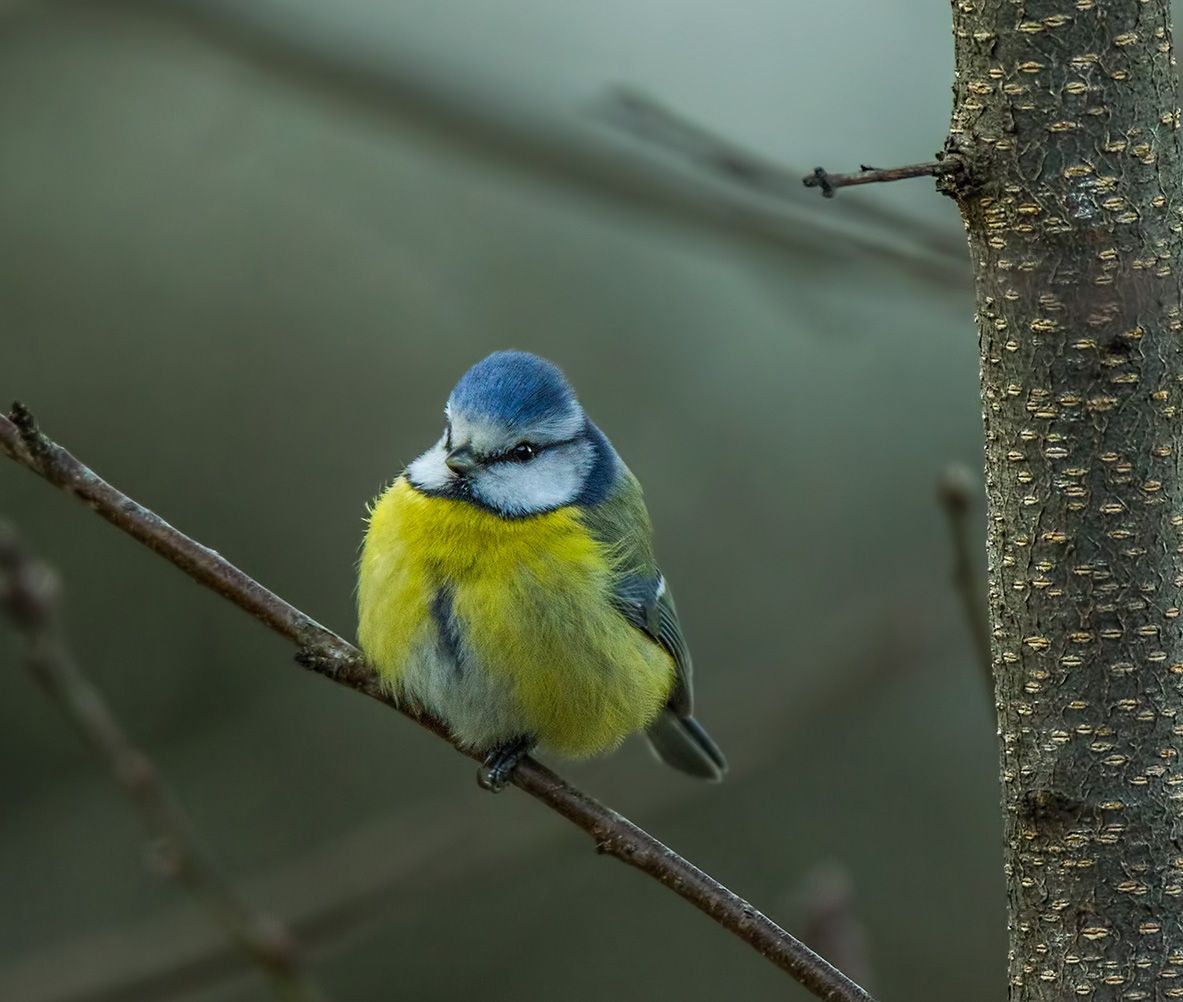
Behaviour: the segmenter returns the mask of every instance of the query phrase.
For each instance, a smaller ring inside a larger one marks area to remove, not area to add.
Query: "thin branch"
[[[947,516],[953,549],[953,582],[960,599],[976,652],[978,665],[992,699],[994,687],[987,599],[983,585],[984,575],[977,566],[972,554],[969,514],[972,509],[973,479],[969,471],[958,464],[947,468],[940,481],[938,491],[942,506]]]
[[[862,165],[860,172],[845,174],[831,174],[821,167],[816,167],[812,173],[802,178],[802,182],[806,188],[820,187],[825,198],[832,198],[837,188],[873,183],[889,182],[923,176],[943,176],[963,169],[963,162],[953,155],[941,159],[894,168],[880,169]]]
[[[318,1002],[325,997],[300,968],[292,936],[275,920],[253,912],[235,893],[196,849],[187,817],[148,756],[129,739],[100,692],[79,669],[60,634],[60,583],[52,568],[31,556],[12,528],[0,523],[0,607],[25,638],[27,663],[31,673],[86,740],[107,763],[115,779],[139,809],[143,824],[153,842],[153,858],[160,873],[185,886],[196,897],[243,955],[266,975],[276,995],[287,1002]],[[30,437],[31,455],[47,460],[47,441]]]
[[[285,918],[308,958],[328,957],[377,922],[413,923],[428,899],[437,900],[443,888],[460,886],[477,874],[519,863],[567,834],[565,828],[535,827],[524,831],[512,813],[492,812],[477,828],[468,823],[471,812],[445,793],[439,802],[372,819],[298,856],[241,879],[242,892]],[[243,976],[243,966],[185,904],[165,908],[136,922],[72,938],[0,967],[0,1000],[36,995],[38,1002],[160,1002],[221,989]],[[795,723],[878,699],[881,687],[902,668],[917,662],[916,635],[895,613],[869,614],[865,638],[831,658],[832,670],[821,673],[805,691],[794,685],[794,697],[777,712],[755,717],[747,733],[747,759],[756,780]],[[634,797],[650,810],[669,808],[700,795],[688,784],[671,784],[661,771],[654,769],[636,775]],[[790,931],[870,991],[867,977],[850,956],[787,925]],[[798,901],[785,897],[784,912],[796,913]]]
[[[145,544],[203,584],[220,593],[299,646],[298,660],[307,668],[394,707],[414,721],[447,739],[446,730],[439,722],[397,706],[357,649],[253,580],[216,553],[199,544],[117,490],[40,432],[29,410],[16,403],[9,419],[0,418],[0,445],[10,457],[89,505],[100,515]],[[818,997],[829,1002],[874,1002],[868,993],[741,898],[619,814],[576,789],[533,759],[525,759],[512,775],[513,783],[591,835],[598,850],[647,873],[742,939]]]

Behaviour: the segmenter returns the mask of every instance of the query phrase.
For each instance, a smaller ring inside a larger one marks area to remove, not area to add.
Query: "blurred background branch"
[[[800,172],[775,163],[690,120],[640,92],[626,87],[619,87],[608,93],[596,110],[598,116],[626,134],[695,168],[704,178],[713,179],[734,192],[748,191],[775,205],[805,209],[815,200],[802,199],[802,180]],[[964,282],[968,266],[964,240],[947,228],[930,224],[912,215],[893,210],[872,200],[859,200],[844,210],[849,217],[866,225],[866,233],[879,229],[909,238],[911,244],[898,239],[887,250],[936,280],[956,285]],[[822,174],[836,187],[868,182],[851,180],[849,175]],[[934,173],[935,162],[902,176],[914,177]]]
[[[373,819],[312,850],[244,880],[250,899],[263,902],[290,927],[309,958],[331,958],[385,920],[411,926],[423,907],[445,888],[465,885],[492,871],[508,871],[561,841],[557,819],[542,828],[523,829],[514,817],[486,812],[479,826],[470,823],[468,808],[449,798]],[[164,909],[141,922],[58,943],[14,965],[0,968],[0,998],[36,1002],[162,1002],[216,989],[243,977],[246,968],[191,910],[183,906]],[[823,674],[811,689],[795,698],[771,721],[753,720],[749,748],[758,762],[774,756],[788,734],[819,717],[833,717],[853,706],[880,700],[888,682],[900,678],[922,655],[905,625],[888,621],[871,643],[849,653],[850,668]],[[799,889],[777,902],[777,913],[802,941],[870,991],[865,935],[853,908],[852,878],[846,867],[822,863],[808,871]],[[651,810],[688,801],[698,787],[670,785],[657,769],[638,775],[638,797]]]
[[[330,959],[391,915],[409,926],[442,886],[473,881],[493,868],[511,867],[555,832],[555,826],[523,833],[510,817],[492,814],[479,826],[469,825],[465,806],[443,801],[370,821],[309,852],[242,881],[249,898],[267,903],[271,911],[282,916],[308,958]],[[211,931],[191,906],[179,905],[158,910],[147,919],[63,942],[0,970],[0,998],[39,1002],[134,1002],[175,1000],[222,989],[243,979],[249,968]]]
[[[972,541],[975,536],[970,524],[970,515],[973,510],[973,498],[980,493],[970,471],[959,463],[946,468],[939,483],[938,496],[947,519],[953,555],[952,579],[977,656],[977,662],[990,700],[994,698],[994,686],[984,569],[974,557]]]
[[[340,99],[354,109],[416,125],[459,146],[466,153],[511,166],[545,181],[602,199],[618,207],[782,253],[871,258],[927,283],[956,288],[969,288],[969,262],[956,229],[945,230],[864,201],[820,208],[801,191],[800,170],[777,166],[681,118],[632,88],[616,88],[591,107],[587,120],[532,113],[505,95],[460,86],[426,67],[370,56],[307,25],[294,11],[279,19],[267,6],[217,2],[156,3],[149,0],[102,0],[101,7],[150,13],[153,18],[174,22],[244,61],[320,96]]]
[[[870,989],[873,981],[866,931],[856,911],[853,878],[847,868],[837,861],[826,861],[813,866],[805,875],[799,887],[790,897],[786,907],[796,916],[791,926],[805,942],[822,954],[830,957],[862,985]]]
[[[32,675],[96,753],[104,759],[114,778],[137,807],[150,840],[154,869],[185,887],[251,963],[268,979],[275,994],[286,1002],[321,1002],[325,997],[299,965],[297,947],[289,931],[274,919],[252,910],[210,864],[196,846],[188,819],[148,756],[132,742],[98,690],[82,673],[63,640],[60,619],[60,580],[51,568],[31,555],[12,527],[0,522],[0,605],[26,643],[26,662]]]

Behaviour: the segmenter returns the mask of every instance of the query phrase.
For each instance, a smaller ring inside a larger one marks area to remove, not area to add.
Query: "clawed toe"
[[[530,739],[522,738],[495,747],[486,757],[477,777],[478,785],[492,793],[501,792],[510,781],[521,759],[529,754],[535,743]]]

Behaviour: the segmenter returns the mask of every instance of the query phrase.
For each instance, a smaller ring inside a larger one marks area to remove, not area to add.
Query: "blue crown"
[[[560,417],[569,414],[575,403],[574,393],[559,368],[552,363],[529,353],[518,351],[499,351],[490,355],[470,368],[461,378],[451,393],[448,403],[452,411],[502,422],[512,428],[522,427],[549,417]]]

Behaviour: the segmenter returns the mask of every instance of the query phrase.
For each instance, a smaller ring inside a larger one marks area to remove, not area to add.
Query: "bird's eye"
[[[510,451],[509,458],[517,462],[526,462],[534,458],[537,452],[536,448],[528,442],[521,442]]]

